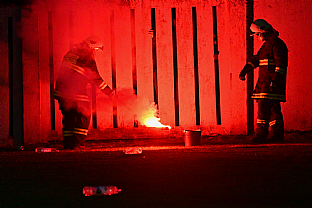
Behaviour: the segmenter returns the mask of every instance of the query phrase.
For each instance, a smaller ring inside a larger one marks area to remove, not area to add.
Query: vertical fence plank
[[[133,77],[132,79],[133,71],[133,67],[132,63],[133,59],[133,55],[131,39],[131,10],[126,7],[116,7],[115,12],[115,34],[116,60],[117,96],[119,93],[119,100],[122,102],[117,102],[118,108],[118,127],[133,127],[134,123],[134,115],[129,106],[132,104],[130,98],[130,97],[134,97],[133,86]]]
[[[182,3],[177,9],[177,42],[179,70],[178,69],[179,77],[179,92],[180,122],[180,126],[191,127],[195,126],[196,122],[195,94],[194,89],[195,89],[194,76],[194,68],[193,45],[193,40],[192,31],[193,33],[192,24],[192,7],[186,3]]]
[[[153,67],[152,44],[152,39],[153,33],[149,30],[151,30],[151,9],[144,5],[142,7],[140,6],[136,7],[136,34],[137,44],[137,87],[138,85],[137,91],[139,99],[143,99],[150,103],[154,102],[153,74]]]
[[[116,90],[116,58],[115,39],[115,15],[114,10],[113,8],[110,12],[110,17],[111,35],[111,61],[112,79],[112,89],[115,90]],[[118,127],[117,120],[117,104],[115,103],[113,103],[113,127],[116,128]]]
[[[156,16],[155,20],[157,27],[157,32],[156,36],[157,42],[157,87],[158,97],[157,95],[158,103],[158,115],[162,123],[169,125],[174,125],[174,102],[173,98],[174,94],[173,87],[173,69],[172,46],[172,37],[171,27],[172,29],[171,20],[171,8],[165,8],[163,9],[156,9]]]
[[[13,71],[13,65],[14,61],[13,56],[13,19],[12,17],[8,17],[8,60],[8,65],[9,71],[8,75],[9,95],[9,136],[13,137],[14,127],[13,119],[14,111],[13,100],[14,102],[13,95]]]
[[[14,130],[10,133],[12,133],[14,145],[19,147],[24,145],[24,140],[28,141],[32,141],[39,138],[39,132],[33,131],[34,129],[29,128],[28,131],[34,133],[34,138],[24,136],[24,127],[26,126],[30,127],[25,122],[35,124],[39,116],[36,110],[33,111],[35,120],[29,117],[26,119],[22,117],[25,115],[25,106],[23,102],[24,95],[23,92],[27,92],[28,95],[31,96],[31,91],[26,91],[24,85],[23,78],[31,75],[25,75],[25,71],[23,70],[23,66],[31,68],[31,66],[34,67],[34,71],[37,72],[36,68],[38,65],[38,60],[32,61],[27,62],[23,57],[22,51],[23,45],[22,39],[17,32],[18,30],[16,25],[17,25],[19,21],[23,21],[23,16],[18,15],[9,19],[9,50],[9,62],[10,76],[9,81],[13,83],[9,83],[12,97],[10,101],[13,102],[10,104],[12,116],[11,117],[13,126],[10,127]],[[26,109],[32,110],[32,108],[38,104],[37,95],[35,98],[33,103],[30,102]],[[31,43],[30,37],[27,34],[31,31],[25,30],[23,32],[27,44]],[[28,21],[28,25],[35,29],[34,25],[29,22]],[[35,80],[33,81],[38,81],[35,73],[34,72]],[[34,53],[37,54],[36,48],[35,46]],[[29,58],[32,56],[28,53],[27,56]],[[39,130],[38,125],[36,130]],[[36,89],[33,90],[37,93]],[[27,84],[31,84],[30,82]]]
[[[21,33],[23,38],[21,38],[21,48],[18,49],[18,51],[22,51],[22,66],[20,66],[20,72],[14,72],[15,76],[22,73],[24,77],[19,77],[19,80],[15,80],[21,85],[26,87],[20,88],[16,93],[21,93],[20,97],[19,102],[23,100],[24,102],[23,114],[24,122],[24,139],[26,143],[38,141],[40,140],[40,134],[41,132],[39,123],[41,122],[40,115],[40,95],[39,62],[38,22],[38,7],[32,6],[30,10],[26,10],[22,10],[21,19],[21,24],[23,25]],[[18,117],[17,120],[19,123],[22,117]],[[31,12],[33,15],[29,14],[31,10]],[[14,124],[15,127],[18,124]],[[23,132],[20,132],[22,136]]]
[[[130,12],[131,30],[131,39],[132,57],[132,82],[134,94],[137,96],[137,63],[136,54],[137,56],[136,49],[136,35],[135,14],[135,9],[131,9]],[[138,121],[136,117],[136,115],[134,115],[134,127],[138,127]]]
[[[45,2],[44,4],[49,11],[52,11],[53,15],[52,28],[53,26],[53,49],[54,71],[54,84],[57,77],[62,63],[62,59],[65,54],[70,48],[72,46],[72,42],[70,37],[72,37],[73,30],[72,25],[72,13],[71,15],[69,4],[62,3],[55,5],[50,2]],[[55,131],[61,134],[62,132],[62,115],[59,109],[58,103],[56,100],[55,105]]]
[[[110,17],[111,7],[105,4],[97,5],[99,4],[95,4],[90,8],[94,16],[94,34],[100,37],[103,42],[104,46],[103,51],[98,51],[96,55],[96,61],[99,72],[101,76],[107,83],[112,88],[112,73],[111,62],[112,58],[111,53],[112,52],[111,47],[111,30]],[[97,119],[97,128],[100,130],[104,130],[109,127],[113,127],[113,110],[112,103],[108,96],[103,93],[97,89],[96,92]]]
[[[213,28],[214,40],[213,38],[214,46],[214,54],[215,72],[215,81],[216,99],[216,105],[217,121],[217,125],[221,125],[221,118],[220,99],[220,93],[219,68],[219,62],[218,55],[219,57],[218,42],[217,23],[217,15],[216,6],[213,6]]]
[[[48,11],[48,31],[49,49],[49,62],[50,80],[50,104],[51,126],[51,130],[55,130],[55,107],[53,94],[54,92],[54,63],[53,44],[53,23],[52,25],[53,20],[52,11]]]
[[[239,80],[238,75],[241,68],[245,63],[245,33],[246,35],[245,26],[245,6],[246,2],[239,2],[236,4],[229,2],[221,6],[217,6],[218,33],[219,47],[220,55],[219,53],[220,81],[220,104],[222,120],[222,125],[219,127],[220,133],[233,134],[241,132],[246,126],[246,121],[243,113],[246,109],[246,97],[244,83]]]
[[[39,10],[38,13],[39,16],[38,21],[38,30],[39,64],[39,69],[40,91],[40,142],[45,142],[49,140],[52,135],[56,135],[55,128],[55,102],[53,98],[54,88],[54,68],[53,35],[53,31],[54,13],[49,7],[44,10]],[[43,2],[40,2],[38,6],[44,6]]]
[[[11,46],[9,46],[9,36],[11,36],[8,28],[10,24],[10,18],[12,18],[12,14],[15,10],[8,9],[8,10],[1,6],[0,11],[0,24],[2,28],[0,31],[1,40],[0,49],[1,53],[0,60],[2,67],[0,77],[1,82],[0,89],[1,96],[0,109],[0,137],[2,144],[6,144],[7,142],[11,142],[12,134],[13,136],[13,131],[12,126],[13,128],[12,116],[13,116],[11,107],[12,103],[12,99],[10,79],[10,72],[11,64],[12,64],[9,57],[12,56],[12,52],[9,52]]]
[[[200,4],[196,7],[197,19],[197,25],[198,47],[198,70],[200,106],[200,121],[201,126],[205,127],[210,128],[214,126],[216,122],[215,91],[215,76],[214,71],[213,48],[213,35],[212,31],[213,25],[213,18],[211,6],[212,5],[204,3],[206,4]]]

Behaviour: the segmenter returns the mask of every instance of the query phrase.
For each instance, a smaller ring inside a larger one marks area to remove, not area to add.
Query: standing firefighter
[[[95,60],[95,52],[100,49],[103,50],[103,44],[100,38],[94,36],[90,36],[81,43],[77,44],[64,56],[61,68],[56,82],[54,96],[58,100],[60,109],[63,116],[63,141],[64,149],[81,149],[85,148],[85,143],[91,116],[91,109],[90,102],[87,95],[87,85],[90,83],[97,85],[100,89],[103,92],[107,95],[112,96],[113,92],[107,84],[101,77],[98,71]]]
[[[268,23],[262,19],[258,19],[253,22],[250,27],[253,36],[257,36],[259,41],[265,41],[257,54],[253,56],[240,73],[239,77],[241,80],[245,80],[245,75],[250,71],[259,66],[259,76],[252,98],[257,100],[258,104],[258,109],[257,126],[254,138],[252,138],[253,142],[260,143],[267,141],[284,141],[284,126],[283,115],[282,115],[280,102],[286,102],[286,77],[288,62],[288,50],[286,44],[278,37],[279,33]],[[270,125],[270,133],[268,130]]]

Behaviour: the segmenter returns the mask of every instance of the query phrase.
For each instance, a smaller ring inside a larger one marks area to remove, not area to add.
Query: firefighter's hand
[[[247,72],[249,72],[253,70],[253,66],[251,64],[247,63],[244,67],[242,71],[240,72],[239,77],[243,82],[245,79],[245,75],[246,77]]]
[[[242,70],[239,75],[239,78],[243,81],[245,81],[246,72],[243,70]]]
[[[107,95],[110,97],[113,96],[114,92],[108,85],[107,87],[105,87],[102,91]]]

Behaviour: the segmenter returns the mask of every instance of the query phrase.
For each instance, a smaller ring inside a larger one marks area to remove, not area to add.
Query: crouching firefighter
[[[239,76],[240,80],[245,80],[245,76],[247,73],[255,68],[259,67],[259,76],[252,98],[257,100],[258,104],[258,109],[257,126],[254,137],[252,138],[253,142],[260,143],[267,142],[284,141],[284,126],[283,115],[282,115],[280,102],[286,102],[286,78],[288,62],[288,50],[286,44],[279,38],[279,34],[269,23],[262,19],[258,19],[253,22],[250,27],[253,36],[256,36],[259,41],[265,41],[256,55],[255,54],[244,67]]]
[[[59,102],[59,108],[63,116],[62,125],[63,123],[63,141],[64,149],[81,149],[85,148],[85,144],[91,117],[91,105],[87,93],[87,85],[90,83],[97,85],[101,91],[110,96],[114,94],[110,87],[107,84],[101,77],[98,71],[95,59],[95,52],[99,50],[103,50],[103,44],[100,38],[95,36],[90,36],[81,43],[75,45],[70,51],[65,54],[56,82],[54,96]]]

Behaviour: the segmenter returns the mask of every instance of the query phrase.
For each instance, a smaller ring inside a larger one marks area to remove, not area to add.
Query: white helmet
[[[94,35],[92,35],[90,36],[83,41],[84,43],[88,44],[89,47],[93,49],[99,49],[103,50],[103,44],[102,40],[98,37]]]
[[[251,24],[250,29],[252,33],[251,36],[256,35],[254,34],[264,33],[269,29],[273,27],[269,24],[269,23],[262,19],[258,19],[256,20]]]

